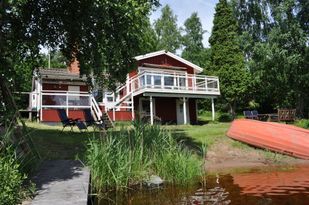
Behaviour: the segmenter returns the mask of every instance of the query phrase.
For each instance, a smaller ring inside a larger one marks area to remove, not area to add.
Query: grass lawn
[[[54,125],[52,126],[41,123],[27,122],[27,125],[29,129],[30,133],[29,133],[32,139],[34,144],[38,151],[42,159],[75,159],[78,155],[78,157],[82,157],[84,153],[87,144],[90,138],[98,137],[100,135],[92,130],[88,132],[80,133],[78,129],[74,127],[74,132],[69,132],[70,128],[67,128],[61,133],[62,127],[61,125]]]
[[[26,122],[27,126],[29,127],[30,135],[42,159],[74,159],[77,157],[82,158],[86,149],[86,146],[90,139],[99,137],[99,133],[94,131],[90,128],[89,132],[80,133],[78,129],[74,127],[74,132],[70,132],[70,128],[67,128],[61,133],[62,125],[47,125],[42,123],[30,122]],[[202,126],[180,125],[182,126],[171,125],[162,127],[172,132],[172,134],[189,143],[189,145],[196,146],[200,147],[203,143],[208,147],[212,145],[215,141],[221,139],[225,137],[225,133],[229,127],[230,123],[210,123]],[[130,125],[129,123],[125,125],[123,124],[118,125],[113,129],[108,132],[112,132],[126,126]]]

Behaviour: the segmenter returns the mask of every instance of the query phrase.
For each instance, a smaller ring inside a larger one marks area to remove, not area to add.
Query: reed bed
[[[193,178],[202,176],[203,172],[203,161],[202,157],[197,155],[188,149],[182,144],[177,143],[172,137],[169,131],[162,129],[156,125],[152,126],[138,122],[134,122],[131,129],[121,129],[120,131],[108,133],[104,138],[90,140],[88,145],[85,159],[87,165],[91,168],[92,185],[96,192],[101,193],[112,190],[125,190],[134,185],[140,185],[148,179],[152,175],[157,175],[164,179],[166,182],[174,184],[183,184],[190,183]]]

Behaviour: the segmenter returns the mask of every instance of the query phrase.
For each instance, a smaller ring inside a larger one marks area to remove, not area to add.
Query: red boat
[[[254,146],[271,150],[277,152],[290,155],[296,157],[304,159],[309,159],[309,130],[297,127],[290,125],[283,124],[270,122],[263,122],[255,120],[242,119],[238,120],[233,120],[232,124],[227,133],[227,136],[234,139]]]

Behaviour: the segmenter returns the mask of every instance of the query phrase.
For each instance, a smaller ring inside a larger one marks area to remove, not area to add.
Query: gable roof
[[[85,75],[81,76],[78,74],[73,73],[69,72],[67,68],[38,68],[36,71],[37,74],[43,79],[62,80],[80,81],[84,81],[86,80],[86,76]]]
[[[161,55],[166,55],[179,61],[193,68],[199,73],[203,71],[203,68],[200,67],[180,57],[168,51],[163,50],[159,50],[161,51],[158,51],[142,55],[141,55],[134,57],[137,61],[153,57]]]

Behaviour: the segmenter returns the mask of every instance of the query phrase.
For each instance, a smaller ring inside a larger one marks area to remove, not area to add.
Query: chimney
[[[68,67],[68,72],[74,74],[80,74],[79,62],[75,57],[73,61],[72,61]]]

